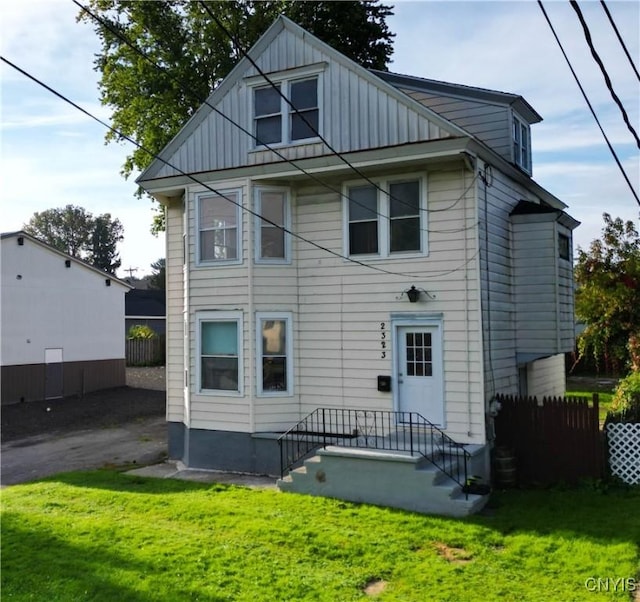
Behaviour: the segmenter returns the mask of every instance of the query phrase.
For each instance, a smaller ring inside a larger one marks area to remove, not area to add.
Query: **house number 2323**
[[[387,344],[386,323],[381,321],[380,326],[380,335],[381,355],[381,359],[385,359],[387,352]]]

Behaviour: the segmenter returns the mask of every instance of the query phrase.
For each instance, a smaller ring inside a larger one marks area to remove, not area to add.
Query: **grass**
[[[265,490],[138,477],[106,470],[58,475],[42,481],[5,488],[2,493],[2,600],[33,601],[230,601],[316,601],[343,602],[359,600],[403,601],[528,602],[555,600],[630,600],[628,590],[590,592],[584,585],[588,578],[639,578],[640,490],[601,491],[594,489],[497,492],[493,498],[496,507],[484,515],[458,520]]]
[[[590,391],[567,391],[565,395],[573,397],[585,397],[591,400],[593,393],[598,393],[599,399],[599,419],[601,427],[604,423],[607,413],[610,407],[613,396],[613,392],[606,392],[602,390],[594,390]]]

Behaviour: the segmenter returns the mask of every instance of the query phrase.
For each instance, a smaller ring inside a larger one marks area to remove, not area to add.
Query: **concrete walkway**
[[[169,478],[206,483],[216,483],[237,485],[259,489],[276,489],[276,478],[272,477],[226,472],[211,470],[191,469],[187,468],[179,462],[175,462],[168,461],[165,462],[135,469],[127,472],[128,474],[146,477],[161,478]]]

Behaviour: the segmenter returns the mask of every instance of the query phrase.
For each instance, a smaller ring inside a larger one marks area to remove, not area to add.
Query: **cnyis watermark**
[[[586,579],[584,585],[587,590],[591,592],[631,592],[640,591],[640,581],[634,578],[612,577],[591,577]]]

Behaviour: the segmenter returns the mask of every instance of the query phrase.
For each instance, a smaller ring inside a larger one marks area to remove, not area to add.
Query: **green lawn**
[[[61,474],[43,481],[6,488],[2,491],[2,600],[52,601],[105,601],[316,601],[339,602],[354,600],[518,602],[592,600],[630,600],[629,591],[590,592],[584,583],[596,589],[597,579],[639,579],[640,490],[599,491],[591,489],[494,493],[492,507],[483,515],[464,520],[440,518],[375,507],[263,490],[161,479],[142,478],[111,471]]]
[[[613,392],[596,391],[567,391],[565,395],[573,397],[586,397],[591,401],[593,393],[597,392],[599,397],[599,416],[601,427],[603,425],[613,397]]]

